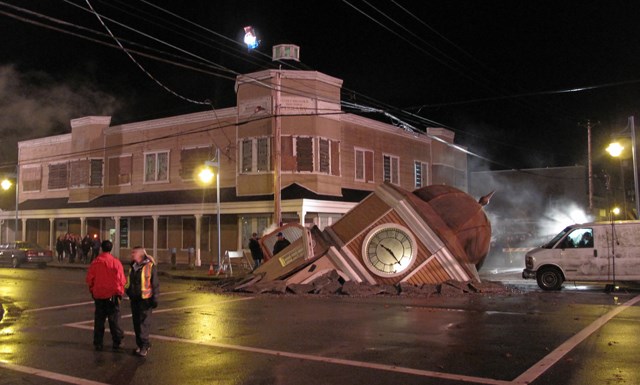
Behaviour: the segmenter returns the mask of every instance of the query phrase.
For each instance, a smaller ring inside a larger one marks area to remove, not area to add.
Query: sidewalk
[[[225,278],[224,274],[218,276],[214,274],[209,276],[209,265],[191,268],[187,265],[177,265],[174,270],[170,264],[162,263],[158,265],[158,275],[168,277],[175,279],[195,280],[206,281],[217,281]],[[47,264],[47,267],[51,268],[77,270],[87,270],[89,265],[88,264],[63,262],[61,263],[55,261]],[[243,275],[246,273],[242,270],[233,275],[237,277]]]

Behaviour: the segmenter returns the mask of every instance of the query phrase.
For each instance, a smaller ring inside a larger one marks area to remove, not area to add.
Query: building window
[[[314,172],[314,160],[313,141],[313,137],[295,137],[295,156],[297,163],[297,167],[296,171],[301,172]]]
[[[81,159],[69,162],[69,186],[72,188],[83,188],[88,186],[95,187],[101,187],[103,182],[103,159]]]
[[[415,188],[420,188],[424,187],[428,185],[428,163],[423,162],[419,161],[415,161],[414,164],[415,186]]]
[[[65,189],[68,188],[69,181],[68,162],[64,162],[62,163],[49,164],[48,169],[48,189],[51,190]]]
[[[356,148],[354,152],[355,152],[355,180],[361,182],[374,183],[374,155],[373,151],[364,149],[360,149]]]
[[[168,249],[168,217],[159,217],[158,220],[158,229],[157,248],[163,250]],[[147,249],[153,249],[153,218],[146,217],[148,218],[143,218],[143,247]]]
[[[200,248],[201,250],[206,251],[210,250],[210,218],[204,215],[201,219],[201,227]]]
[[[270,138],[266,137],[261,137],[263,138],[258,138],[256,142],[257,150],[256,149],[257,155],[256,168],[258,172],[265,172],[270,171]]]
[[[169,179],[169,151],[162,151],[164,152],[145,153],[144,174],[144,181],[148,183],[151,182],[167,182]]]
[[[22,167],[21,169],[20,176],[19,176],[22,183],[22,190],[25,192],[36,192],[41,190],[42,175],[42,171],[41,166],[29,166],[27,167]]]
[[[383,181],[398,185],[399,183],[399,157],[390,155],[383,155]]]
[[[90,171],[89,186],[94,187],[101,187],[103,184],[103,163],[104,163],[102,159],[90,159]]]
[[[125,218],[124,219],[120,219],[120,238],[119,236],[120,243],[120,247],[123,248],[127,249],[130,247],[129,244],[129,220]]]
[[[195,217],[183,217],[182,220],[182,250],[187,250],[192,247],[195,248],[195,239],[196,221]]]
[[[319,151],[318,172],[338,176],[340,175],[340,142],[333,140],[323,138],[319,138],[319,142],[318,147]]]
[[[108,185],[113,186],[124,185],[128,185],[131,183],[132,155],[125,155],[123,156],[112,157],[108,159]]]
[[[193,180],[197,169],[205,163],[205,161],[212,159],[212,149],[210,145],[206,147],[202,147],[183,149],[182,148],[180,158],[181,166],[180,175],[183,180]]]
[[[257,233],[261,237],[264,233],[271,223],[271,216],[244,216],[240,218],[241,228],[240,230],[242,239],[241,238],[241,242],[240,249],[248,249],[249,241],[253,233]]]
[[[258,138],[250,138],[242,140],[241,145],[241,173],[253,173],[268,172],[271,170],[270,166],[271,156],[270,152],[271,142],[270,137],[262,137]]]

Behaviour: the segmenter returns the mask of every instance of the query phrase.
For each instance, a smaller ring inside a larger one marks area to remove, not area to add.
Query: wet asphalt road
[[[129,334],[125,339],[126,350],[122,352],[94,352],[91,345],[92,305],[83,281],[84,271],[0,268],[0,298],[7,313],[0,326],[0,384],[378,384],[508,384],[531,380],[533,384],[640,384],[640,305],[620,305],[639,296],[640,291],[611,294],[602,293],[602,286],[577,287],[568,283],[560,293],[541,293],[534,284],[503,275],[525,290],[525,294],[508,296],[468,296],[457,298],[419,298],[379,297],[373,298],[269,296],[250,297],[213,294],[192,290],[201,283],[164,278],[160,306],[153,317],[153,346],[148,358],[142,359],[130,355],[135,340]],[[556,349],[581,333],[586,333],[583,339],[568,347],[566,355],[558,355]],[[124,302],[122,324],[127,333],[132,331],[128,305]],[[536,371],[537,363],[546,357],[545,371]],[[621,310],[609,320],[600,318]],[[110,346],[107,333],[104,345]],[[593,326],[593,334],[584,332]]]

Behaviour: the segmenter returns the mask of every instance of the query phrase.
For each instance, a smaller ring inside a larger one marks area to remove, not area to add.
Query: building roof
[[[20,204],[19,210],[66,209],[116,207],[137,206],[141,204],[147,205],[173,205],[207,203],[215,203],[216,198],[215,189],[195,189],[191,190],[183,190],[105,195],[88,202],[69,202],[67,198],[54,198],[26,200]],[[305,199],[348,202],[359,202],[371,193],[370,191],[347,189],[342,189],[342,196],[330,196],[317,194],[297,184],[293,184],[282,190],[282,200]],[[250,202],[272,200],[274,194],[254,196],[237,196],[234,188],[221,188],[220,193],[221,202]]]

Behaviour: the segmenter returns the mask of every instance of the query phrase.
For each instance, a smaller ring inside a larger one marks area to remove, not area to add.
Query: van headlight
[[[534,257],[530,256],[526,256],[525,259],[525,265],[527,269],[533,269],[534,263]]]

